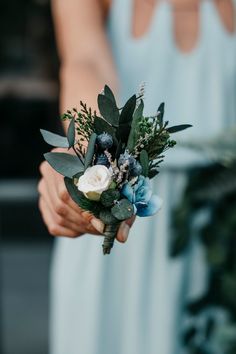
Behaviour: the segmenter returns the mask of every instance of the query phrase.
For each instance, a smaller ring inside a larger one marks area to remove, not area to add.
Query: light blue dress
[[[51,291],[51,354],[182,354],[179,338],[182,321],[183,307],[187,298],[193,299],[202,293],[206,285],[206,270],[204,264],[204,255],[199,245],[193,243],[185,255],[176,259],[170,259],[169,254],[171,223],[171,210],[180,199],[186,180],[186,167],[204,163],[202,156],[179,147],[167,154],[160,174],[154,183],[155,192],[164,200],[163,208],[155,217],[139,219],[135,222],[126,245],[116,243],[111,255],[104,257],[102,253],[102,237],[87,235],[74,240],[63,238],[57,240],[52,266]],[[131,34],[132,0],[114,0],[112,6],[108,30],[114,56],[121,85],[121,102],[136,92],[141,82],[146,82],[145,106],[147,115],[155,113],[160,102],[166,101],[166,110],[165,119],[170,121],[171,125],[182,123],[191,123],[195,127],[178,135],[178,140],[186,140],[213,137],[226,127],[235,124],[236,114],[236,35],[228,33],[222,24],[212,1],[206,0],[201,3],[201,22],[198,43],[191,53],[183,54],[177,47],[173,38],[171,6],[164,0],[156,10],[148,33],[139,39],[134,39]]]

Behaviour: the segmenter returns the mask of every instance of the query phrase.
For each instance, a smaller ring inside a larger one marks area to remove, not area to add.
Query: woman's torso
[[[173,16],[170,2],[162,1],[156,6],[147,32],[139,38],[135,38],[132,34],[132,20],[133,0],[114,0],[111,7],[108,28],[111,44],[120,82],[121,102],[138,89],[140,83],[146,82],[146,113],[154,114],[160,102],[164,101],[166,105],[166,113],[165,118],[173,125],[181,123],[191,123],[194,127],[178,135],[178,139],[208,139],[218,134],[224,129],[236,123],[236,34],[227,30],[221,20],[213,0],[202,0],[199,7],[199,34],[194,47],[189,52],[185,53],[179,48],[175,41],[175,35],[173,29]],[[187,164],[199,160],[196,154],[179,149],[167,156],[167,163],[174,164],[180,156]]]

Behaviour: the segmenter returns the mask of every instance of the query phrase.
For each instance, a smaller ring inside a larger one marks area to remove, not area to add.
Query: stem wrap
[[[111,224],[105,225],[104,231],[103,233],[105,237],[104,240],[102,247],[103,247],[103,255],[110,254],[112,248],[118,231],[120,224],[121,223],[113,223],[115,224]]]

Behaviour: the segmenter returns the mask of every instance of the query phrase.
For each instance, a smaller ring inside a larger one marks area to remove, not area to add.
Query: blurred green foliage
[[[225,134],[224,138],[217,140],[219,148],[215,160],[219,162],[200,168],[193,168],[189,173],[189,181],[182,200],[175,210],[173,226],[174,231],[171,252],[172,257],[178,257],[187,249],[191,242],[193,237],[198,237],[204,248],[208,270],[208,288],[202,297],[188,304],[186,308],[187,314],[191,319],[183,331],[183,339],[188,354],[236,354],[236,348],[236,181],[235,140]],[[228,151],[227,156],[231,156],[225,165],[225,159],[221,159],[224,149]],[[208,152],[208,145],[206,144],[201,150]],[[196,233],[196,219],[199,220]],[[213,152],[212,141],[209,146]]]

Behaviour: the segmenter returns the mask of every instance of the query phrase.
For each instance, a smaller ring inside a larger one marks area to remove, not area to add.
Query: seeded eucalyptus
[[[98,106],[100,114],[95,113],[84,103],[80,101],[80,109],[73,108],[62,115],[62,120],[68,120],[69,124],[66,138],[41,129],[44,140],[49,144],[71,150],[73,154],[51,152],[44,154],[45,158],[54,169],[65,177],[65,184],[72,199],[84,210],[92,214],[104,223],[104,233],[103,254],[109,254],[114,243],[120,224],[134,215],[143,217],[153,215],[160,209],[162,202],[160,198],[152,193],[149,180],[158,174],[160,164],[163,160],[165,152],[177,144],[171,138],[171,134],[190,127],[190,125],[184,125],[168,127],[168,122],[163,122],[164,110],[164,102],[158,107],[157,114],[151,117],[144,116],[143,87],[138,97],[134,95],[130,97],[123,107],[118,108],[113,91],[106,85],[102,93],[98,95]]]

